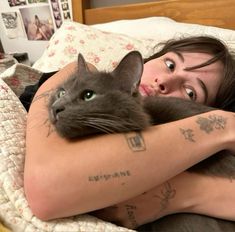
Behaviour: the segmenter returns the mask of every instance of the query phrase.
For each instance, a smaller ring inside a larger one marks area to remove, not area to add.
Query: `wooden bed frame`
[[[93,8],[91,10],[89,0],[72,0],[74,21],[80,22],[88,25],[93,24],[108,22],[116,20],[125,19],[133,19],[146,17],[159,16],[163,16],[171,18],[179,22],[191,23],[214,26],[224,28],[231,29],[235,30],[235,0],[159,0],[154,2],[150,2],[124,5],[109,7]]]

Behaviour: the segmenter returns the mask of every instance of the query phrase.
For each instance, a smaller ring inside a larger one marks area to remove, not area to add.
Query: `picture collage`
[[[1,12],[1,19],[3,22],[7,36],[11,39],[19,37],[26,36],[28,40],[49,40],[53,34],[62,24],[64,20],[72,20],[72,13],[71,0],[7,0],[10,8],[9,12]]]

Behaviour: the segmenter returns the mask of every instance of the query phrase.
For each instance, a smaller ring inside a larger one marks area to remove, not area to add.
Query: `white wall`
[[[15,53],[19,52],[19,53],[23,52],[27,52],[29,56],[30,61],[33,62],[37,60],[42,54],[46,47],[48,43],[48,41],[30,41],[26,38],[28,37],[23,38],[9,39],[5,33],[4,26],[2,20],[0,20],[0,36],[1,40],[5,53]],[[0,0],[0,12],[12,12],[17,11],[18,7],[9,7],[8,1],[6,0]]]

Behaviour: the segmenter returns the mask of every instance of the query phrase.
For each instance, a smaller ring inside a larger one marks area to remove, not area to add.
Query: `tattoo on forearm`
[[[43,99],[44,101],[45,106],[47,107],[48,101],[52,91],[54,91],[53,89],[49,89],[51,90],[46,91],[41,94],[37,96],[33,99],[32,103],[37,101]],[[46,136],[49,137],[55,130],[55,128],[53,126],[50,122],[49,118],[48,118],[43,122],[43,126],[44,125],[48,128],[48,132]]]
[[[175,197],[176,193],[176,189],[172,188],[171,184],[169,183],[171,182],[166,182],[164,185],[160,195],[155,195],[153,196],[160,199],[160,211],[162,211],[166,209],[169,204],[170,199],[173,199]]]
[[[146,149],[145,142],[143,137],[141,133],[139,132],[131,132],[133,133],[129,133],[125,134],[125,137],[127,141],[129,147],[132,151],[136,152],[141,151],[145,151]]]
[[[191,129],[184,129],[180,128],[180,131],[183,135],[185,139],[191,142],[195,142],[194,138],[192,137],[194,137],[193,130]]]
[[[130,171],[128,170],[124,170],[126,171],[122,171],[114,172],[109,174],[105,174],[93,175],[88,177],[88,181],[93,182],[103,181],[107,181],[113,179],[117,179],[121,178],[130,177],[131,175]]]
[[[46,104],[48,100],[50,95],[53,90],[54,89],[49,89],[51,90],[46,91],[39,95],[35,97],[34,98],[32,102],[32,103],[39,100],[43,98],[44,99],[45,99]]]
[[[221,130],[219,129],[224,129],[227,122],[227,119],[222,116],[220,116],[213,114],[214,115],[209,115],[208,118],[203,117],[199,116],[196,122],[199,124],[201,130],[205,131],[208,134],[214,130],[214,129]]]
[[[212,132],[213,130],[218,129],[216,130],[224,129],[226,125],[227,121],[227,119],[222,116],[217,115],[213,114],[214,115],[209,115],[208,117],[204,117],[200,116],[197,118],[196,123],[199,125],[200,129],[208,134]],[[180,128],[180,131],[183,135],[185,139],[191,142],[195,142],[193,131],[192,129],[184,129]]]
[[[47,137],[49,137],[55,130],[55,129],[50,122],[49,118],[48,120],[47,118],[44,122],[44,124],[48,129]]]
[[[128,220],[129,220],[133,228],[136,228],[138,225],[135,214],[135,212],[137,209],[137,207],[133,205],[125,205],[125,208],[128,216]]]

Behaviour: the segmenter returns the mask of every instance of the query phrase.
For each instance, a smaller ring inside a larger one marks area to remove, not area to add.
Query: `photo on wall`
[[[6,36],[10,39],[13,39],[19,37],[23,37],[25,36],[21,19],[20,14],[17,12],[3,12],[2,11],[1,16],[3,23],[5,31]]]
[[[72,19],[71,15],[70,4],[68,0],[61,0],[61,6],[63,14],[63,19],[66,20],[70,20]]]
[[[8,0],[9,5],[10,7],[19,6],[26,5],[26,0]]]
[[[29,40],[49,40],[53,34],[55,30],[54,28],[53,21],[50,10],[49,6],[36,6],[38,7],[19,8],[23,21],[23,22],[28,39]]]
[[[51,8],[53,12],[54,21],[55,21],[56,28],[59,28],[62,24],[62,20],[61,11],[59,5],[59,0],[51,0]]]
[[[28,0],[29,5],[30,4],[35,3],[48,3],[48,0]]]

